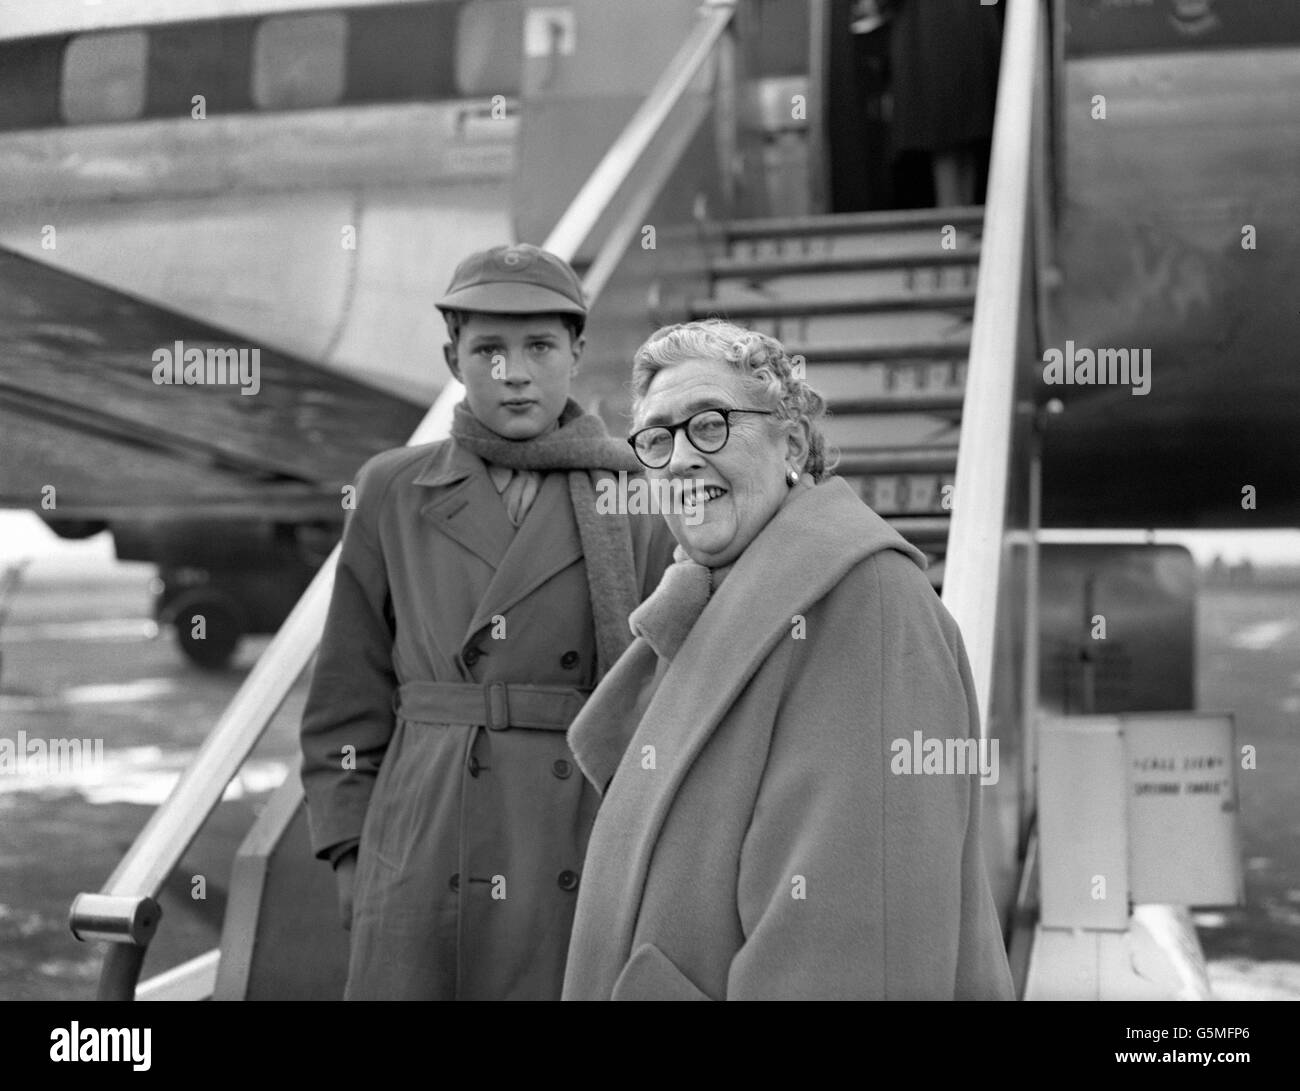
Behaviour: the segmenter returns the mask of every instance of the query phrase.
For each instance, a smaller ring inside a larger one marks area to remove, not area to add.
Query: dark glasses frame
[[[685,428],[688,442],[699,451],[706,454],[716,453],[725,447],[730,437],[730,415],[741,413],[763,415],[776,415],[774,410],[708,408],[700,411],[681,421],[673,424],[648,426],[633,433],[626,439],[638,460],[649,469],[660,469],[668,465],[671,460],[675,446],[676,432]],[[710,448],[702,447],[691,434],[690,425],[699,418],[711,414],[716,414],[723,418],[724,432],[721,442],[715,447]],[[669,435],[668,455],[662,462],[654,463],[647,461],[637,446],[637,439],[649,432],[666,431]]]

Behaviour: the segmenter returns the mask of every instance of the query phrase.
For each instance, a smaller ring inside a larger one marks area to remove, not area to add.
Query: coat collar
[[[567,487],[567,474],[560,472],[545,473],[542,485],[521,526],[514,527],[481,458],[451,439],[436,445],[412,483],[430,489],[431,497],[419,508],[421,516],[433,523],[445,534],[478,556],[495,570],[464,635],[463,646],[497,614],[503,614],[547,580],[582,557],[582,547]]]
[[[620,768],[617,801],[607,800],[602,850],[625,862],[614,873],[620,885],[607,894],[619,910],[612,916],[628,934],[610,936],[600,959],[615,975],[630,947],[650,857],[666,816],[686,774],[739,695],[782,639],[790,639],[792,620],[827,594],[856,564],[874,553],[893,548],[925,567],[924,556],[863,503],[838,476],[787,502],[741,555],[672,660],[638,724],[627,724],[625,719],[637,706],[654,656],[645,640],[638,640],[597,689],[570,730],[569,742],[581,769],[601,792]],[[655,747],[658,776],[636,775],[644,744]],[[611,735],[611,724],[623,724],[622,736]]]
[[[412,483],[430,489],[431,496],[419,509],[421,517],[431,522],[449,537],[469,550],[495,570],[500,566],[516,533],[482,460],[451,439],[436,446]]]
[[[443,442],[432,444],[429,455],[412,483],[418,486],[437,487],[455,483],[463,480],[483,465],[482,460],[451,438]]]
[[[699,750],[739,691],[783,636],[790,635],[793,617],[820,599],[860,560],[885,549],[899,550],[924,569],[925,556],[866,505],[841,478],[835,476],[784,506],[747,548],[705,608],[671,662],[644,717],[691,725],[693,749]],[[637,638],[637,655],[626,654],[594,694],[571,730],[570,743],[581,768],[601,792],[612,777],[625,748],[608,745],[609,724],[634,706],[646,669],[654,670],[655,660],[645,638]],[[710,663],[708,686],[700,685],[699,663]]]

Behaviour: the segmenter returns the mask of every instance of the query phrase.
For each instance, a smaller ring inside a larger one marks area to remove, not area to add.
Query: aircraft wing
[[[425,411],[423,406],[290,355],[254,344],[234,334],[0,248],[0,507],[35,509],[48,519],[91,520],[184,516],[239,516],[293,520],[341,517],[341,491],[368,456],[404,443]],[[154,381],[155,353],[164,348],[174,355],[177,341],[187,349],[249,349],[259,348],[258,392],[243,395],[240,385],[160,385]]]

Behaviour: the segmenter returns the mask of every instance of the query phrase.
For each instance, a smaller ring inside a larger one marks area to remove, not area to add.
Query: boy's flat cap
[[[586,316],[587,312],[580,281],[569,264],[550,252],[529,243],[497,246],[471,254],[457,266],[446,294],[435,305],[442,310],[463,310],[490,313],[566,313]]]

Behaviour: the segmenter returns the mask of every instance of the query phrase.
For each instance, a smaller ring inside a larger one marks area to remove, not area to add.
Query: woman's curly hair
[[[632,381],[635,408],[639,408],[655,375],[663,369],[691,360],[712,359],[727,363],[740,374],[749,392],[764,406],[772,409],[778,419],[805,426],[808,438],[808,456],[803,470],[819,483],[832,471],[836,460],[816,422],[826,414],[826,400],[804,380],[802,360],[793,360],[776,338],[715,318],[661,327],[644,342],[634,355]]]

